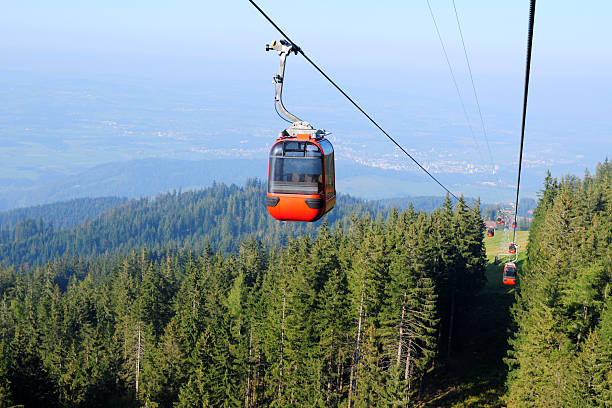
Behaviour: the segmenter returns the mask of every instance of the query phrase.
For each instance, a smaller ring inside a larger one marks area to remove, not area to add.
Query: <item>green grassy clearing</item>
[[[503,285],[501,279],[503,263],[508,258],[503,258],[499,265],[492,264],[504,235],[502,231],[497,231],[494,238],[485,237],[486,253],[489,261],[486,271],[488,282],[481,292],[475,297],[470,307],[457,322],[455,336],[457,350],[450,360],[432,370],[427,376],[427,383],[436,385],[425,388],[422,407],[448,407],[461,408],[476,407],[495,408],[504,406],[501,398],[505,391],[506,366],[503,362],[508,346],[507,342],[510,326],[510,317],[509,310],[514,300],[515,287]],[[517,243],[519,247],[519,257],[516,265],[520,269],[526,257],[526,250],[529,231],[517,231]]]

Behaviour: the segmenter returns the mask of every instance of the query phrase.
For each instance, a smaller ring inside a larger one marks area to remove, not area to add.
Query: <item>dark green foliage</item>
[[[582,181],[569,175],[559,181],[547,175],[530,233],[527,264],[520,277],[520,290],[513,312],[516,329],[507,361],[510,368],[508,380],[507,403],[514,406],[601,407],[610,405],[612,361],[610,357],[611,330],[610,313],[612,277],[612,165],[607,161],[598,166],[596,176],[591,176],[587,173]]]
[[[60,229],[50,227],[51,223],[66,227],[73,224],[51,213],[51,217],[21,220],[14,228],[0,228],[0,263],[7,265],[40,265],[57,258],[71,256],[92,259],[99,255],[124,253],[134,248],[146,247],[159,253],[173,253],[178,248],[190,247],[201,251],[204,242],[208,243],[215,249],[227,253],[236,251],[243,240],[252,237],[269,246],[280,246],[292,237],[303,235],[315,235],[318,227],[323,221],[312,223],[279,222],[268,215],[264,201],[266,185],[256,180],[251,180],[243,187],[215,184],[211,187],[203,190],[162,194],[156,197],[130,201],[115,207],[93,219],[69,228]],[[334,226],[347,223],[351,214],[374,215],[383,210],[375,203],[370,203],[340,194],[336,208],[327,215],[327,223]],[[92,210],[83,215],[76,209],[81,201],[75,200],[67,203],[67,211],[73,208],[69,203],[74,203],[73,219],[87,219],[86,214],[97,212]],[[38,215],[39,211],[15,210]],[[8,222],[17,216],[7,216]]]
[[[78,225],[89,219],[92,219],[109,210],[127,202],[127,198],[113,197],[99,197],[97,198],[81,198],[48,204],[16,209],[0,212],[0,225],[9,230],[13,230],[19,221],[27,219],[42,219],[45,224],[50,224],[56,230]]]
[[[291,239],[288,234],[312,227],[287,226],[285,231],[273,220],[278,237],[288,233],[284,246],[269,245],[253,237],[243,240],[235,252],[228,254],[194,238],[188,247],[169,251],[130,248],[124,255],[104,255],[87,259],[63,257],[41,266],[20,270],[0,268],[0,395],[5,403],[57,407],[269,407],[402,407],[418,405],[420,384],[439,350],[446,354],[448,337],[439,337],[440,326],[448,334],[452,317],[469,306],[469,297],[482,286],[482,225],[477,204],[472,209],[461,202],[455,208],[448,201],[443,211],[432,213],[392,210],[387,220],[354,217],[332,228],[323,220],[316,231]],[[137,220],[162,202],[178,210],[157,209],[169,218],[190,213],[195,218],[183,225],[194,225],[196,215],[219,209],[218,218],[227,216],[214,201],[192,207],[194,193],[170,194],[143,206],[140,213],[117,208],[113,225],[126,234],[137,225],[151,225]],[[258,183],[244,189],[217,186],[206,194],[224,194],[239,207],[261,192]],[[222,218],[220,225],[230,225],[230,232],[211,241],[232,243],[238,223],[225,224]],[[588,344],[601,344],[602,333],[588,335]],[[460,307],[450,310],[451,296]],[[594,378],[601,378],[601,370],[590,374]],[[268,223],[268,218],[252,222]]]

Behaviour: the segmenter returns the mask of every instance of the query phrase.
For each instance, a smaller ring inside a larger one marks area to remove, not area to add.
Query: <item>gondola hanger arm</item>
[[[301,120],[286,109],[282,101],[282,93],[284,81],[284,75],[286,63],[286,59],[292,52],[297,55],[300,50],[300,48],[286,40],[275,41],[266,45],[266,51],[277,50],[280,57],[280,62],[279,73],[273,77],[275,85],[275,101],[279,110],[288,118],[293,122],[300,122]]]

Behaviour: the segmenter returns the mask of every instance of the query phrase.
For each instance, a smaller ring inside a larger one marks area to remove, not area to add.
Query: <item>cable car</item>
[[[321,131],[312,129],[307,133],[308,129],[300,129],[295,138],[289,135],[280,137],[271,148],[269,158],[268,190],[266,200],[267,210],[274,218],[285,221],[316,221],[335,206],[334,154],[332,144],[324,138]],[[295,131],[295,122],[289,130]]]
[[[515,221],[513,221],[512,226],[513,229],[516,229],[517,227],[517,222]]]
[[[506,221],[505,219],[501,219],[500,225],[503,226],[505,226],[506,222]]]
[[[509,263],[505,263],[504,267],[502,280],[503,284],[512,285],[516,283],[517,274],[517,270],[516,265],[512,262],[507,262]]]
[[[502,219],[501,217],[497,217],[496,220],[496,224],[501,225],[502,225]]]
[[[281,58],[279,74],[274,76],[275,88],[275,102],[278,109],[293,122],[288,129],[282,131],[270,150],[269,159],[266,207],[271,216],[282,221],[299,221],[310,222],[318,220],[335,206],[336,199],[334,165],[334,152],[332,144],[325,138],[326,131],[314,128],[307,122],[303,121],[286,110],[282,102],[282,91],[286,58],[292,52],[297,53],[300,49],[284,39],[266,46],[266,51],[277,50]]]
[[[509,246],[509,253],[512,254],[516,254],[516,244],[512,243]]]
[[[494,235],[494,227],[493,229],[492,227],[487,229],[487,236],[489,237],[493,237]]]

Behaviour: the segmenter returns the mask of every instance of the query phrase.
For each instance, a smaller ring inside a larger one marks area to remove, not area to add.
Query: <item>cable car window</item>
[[[277,143],[272,149],[270,155],[273,156],[282,156],[283,154],[283,147],[282,143]]]
[[[335,192],[334,177],[334,157],[333,152],[325,156],[325,188],[331,192]]]
[[[511,278],[516,277],[516,269],[511,267],[507,267],[505,273],[506,277],[507,277]]]
[[[285,156],[287,156],[304,157],[305,143],[303,142],[285,142],[284,144],[285,152]]]
[[[306,147],[306,156],[313,157],[319,157],[321,156],[321,152],[319,148],[316,145],[312,144],[307,144]]]
[[[270,156],[269,171],[269,192],[274,193],[297,194],[323,194],[323,189],[322,177],[323,169],[323,164],[320,150],[316,145],[305,142],[292,142],[284,142],[284,157]]]
[[[333,153],[333,148],[330,142],[326,140],[321,140],[323,141],[319,142],[320,145],[323,150],[324,155],[328,155]]]
[[[333,148],[330,142],[326,140],[321,140],[323,141],[319,142],[324,154],[325,166],[325,188],[328,192],[329,195],[335,193],[335,184],[334,153]]]

